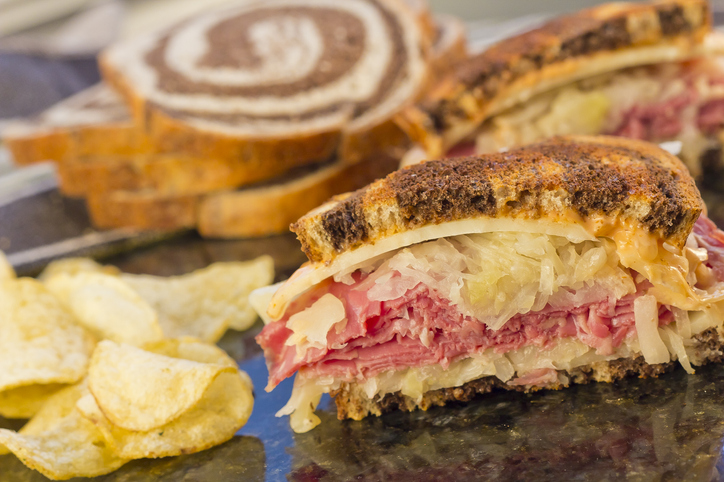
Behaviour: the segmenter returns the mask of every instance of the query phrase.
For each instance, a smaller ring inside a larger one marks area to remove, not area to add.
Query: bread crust
[[[340,389],[331,394],[335,399],[338,419],[342,420],[347,419],[360,420],[371,415],[379,416],[395,410],[410,411],[419,409],[426,410],[434,406],[443,406],[449,403],[460,402],[467,402],[481,395],[496,390],[507,390],[529,392],[540,389],[509,385],[492,376],[488,376],[467,383],[461,386],[430,391],[424,394],[419,401],[397,392],[370,400],[357,385],[344,383]],[[634,358],[625,358],[604,362],[598,362],[569,371],[559,370],[559,379],[567,379],[568,383],[545,387],[549,389],[561,389],[573,384],[584,384],[594,382],[611,382],[633,376],[644,378],[656,377],[676,368],[677,362],[650,365],[645,362],[642,356]],[[721,362],[724,355],[724,340],[716,328],[711,328],[693,337],[695,341],[694,349],[698,352],[702,364]]]
[[[602,136],[572,136],[555,138],[502,153],[429,161],[402,169],[360,190],[340,196],[303,217],[291,226],[311,262],[330,263],[338,254],[398,233],[424,226],[465,219],[504,217],[508,218],[543,219],[559,222],[624,220],[676,246],[682,246],[703,208],[703,202],[693,180],[680,160],[654,145],[642,141]]]
[[[26,165],[47,160],[58,160],[64,158],[70,150],[70,140],[66,134],[62,132],[48,132],[26,137],[5,137],[2,139],[3,143],[11,153],[14,163],[18,165]]]
[[[55,127],[22,136],[7,136],[3,138],[3,142],[10,151],[16,164],[25,165],[48,160],[52,161],[61,162],[65,159],[89,155],[128,155],[153,151],[147,138],[130,123],[114,123],[63,127]]]
[[[199,210],[198,231],[205,238],[231,238],[264,236],[287,232],[290,224],[306,212],[340,191],[357,188],[386,175],[396,169],[398,160],[392,157],[382,157],[373,163],[361,162],[351,165],[336,163],[322,167],[309,174],[288,183],[274,184],[266,188],[243,190],[207,195],[200,204]]]
[[[109,170],[86,192],[89,211],[93,224],[100,228],[129,228],[166,231],[196,227],[202,236],[212,238],[258,237],[287,232],[289,224],[302,214],[340,191],[357,188],[389,173],[397,167],[396,158],[381,158],[372,164],[363,162],[350,165],[340,162],[298,168],[281,177],[234,191],[229,190],[203,191],[233,181],[232,174],[222,175],[224,163],[217,174],[213,171],[214,164],[207,160],[200,160],[182,173],[175,165],[179,162],[191,162],[170,157],[168,166],[158,165],[158,160],[141,167],[142,172],[127,171],[122,163],[117,170]],[[143,187],[136,190],[121,188],[142,181]],[[103,182],[106,187],[118,188],[111,190],[101,189]],[[108,169],[108,163],[102,163],[102,169]],[[198,175],[194,175],[195,170],[200,170]],[[208,169],[204,162],[209,162]]]
[[[154,191],[113,191],[113,192],[89,195],[86,199],[86,203],[92,224],[97,228],[104,229],[125,228],[150,231],[171,231],[195,228],[197,221],[197,212],[200,195],[189,194],[183,195],[164,196]]]
[[[287,166],[271,164],[250,170],[244,163],[232,160],[189,156],[184,154],[140,153],[127,155],[91,155],[65,158],[58,166],[59,186],[62,193],[74,197],[98,196],[113,191],[129,191],[152,190],[161,194],[198,194],[231,189],[244,185],[262,181],[284,174],[288,170]]]
[[[502,41],[465,62],[432,93],[428,101],[404,113],[398,121],[415,140],[424,144],[431,155],[436,156],[468,135],[485,119],[527,99],[534,95],[585,77],[626,67],[675,60],[693,55],[695,46],[701,44],[711,28],[711,15],[706,0],[659,0],[646,3],[617,3],[605,4],[555,19],[534,30]]]
[[[31,119],[10,123],[3,133],[3,141],[11,152],[16,163],[21,165],[50,160],[59,162],[67,158],[89,155],[103,155],[116,154],[125,155],[152,151],[152,145],[139,129],[134,126],[130,114],[119,98],[105,85],[101,83],[86,89],[62,101]]]

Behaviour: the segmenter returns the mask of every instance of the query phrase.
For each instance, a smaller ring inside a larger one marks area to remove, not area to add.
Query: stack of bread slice
[[[424,0],[374,0],[304,0],[236,1],[168,28],[117,43],[102,53],[98,61],[105,81],[53,107],[31,120],[8,126],[2,139],[19,165],[49,159],[57,162],[61,193],[86,199],[93,224],[100,228],[125,227],[168,230],[196,227],[202,235],[217,237],[261,236],[286,231],[291,222],[333,195],[358,188],[394,170],[409,141],[393,117],[425,96],[452,64],[466,57],[464,25],[456,18],[432,16]]]

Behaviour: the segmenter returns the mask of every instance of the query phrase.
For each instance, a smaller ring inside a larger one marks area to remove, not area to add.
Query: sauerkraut
[[[368,399],[378,399],[386,394],[399,392],[419,401],[425,392],[443,388],[455,387],[486,376],[494,376],[504,382],[511,382],[516,376],[520,378],[536,370],[547,369],[568,371],[595,363],[609,361],[621,358],[631,358],[641,353],[641,341],[636,337],[626,339],[612,354],[603,355],[575,338],[562,338],[546,349],[534,346],[528,346],[503,354],[496,353],[491,349],[467,358],[455,361],[446,369],[438,365],[408,368],[403,370],[385,372],[369,378],[355,388],[362,391]],[[314,412],[323,394],[339,389],[345,381],[331,377],[307,378],[302,370],[295,379],[292,397],[276,416],[291,415],[290,423],[293,430],[300,433],[310,430],[321,422]],[[678,360],[688,373],[693,373],[692,362],[698,363],[691,339],[679,333],[686,330],[677,322],[657,329],[656,336],[666,351],[658,354],[664,361]],[[721,308],[714,306],[707,310],[689,313],[695,322],[691,329],[696,333],[712,327],[722,327]]]
[[[614,243],[606,239],[575,243],[564,237],[530,233],[498,232],[494,233],[463,235],[418,244],[399,250],[386,259],[378,259],[358,268],[371,273],[363,288],[371,287],[366,294],[371,301],[385,301],[397,298],[419,283],[423,283],[457,306],[463,314],[476,318],[494,330],[500,329],[512,316],[541,310],[548,305],[554,308],[575,306],[608,298],[617,299],[636,291],[636,286],[628,270],[620,266]],[[344,275],[338,275],[335,280],[345,280]]]

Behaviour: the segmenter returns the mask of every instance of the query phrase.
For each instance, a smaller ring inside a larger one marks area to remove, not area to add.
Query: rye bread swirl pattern
[[[263,2],[245,2],[228,9],[212,11],[165,30],[115,45],[102,54],[101,63],[105,76],[128,97],[136,117],[165,149],[177,145],[206,154],[211,150],[223,150],[225,155],[255,158],[255,146],[262,143],[265,156],[280,154],[301,163],[321,160],[335,154],[346,137],[360,135],[383,124],[416,98],[424,82],[426,41],[415,16],[404,3],[394,0],[313,0],[272,0]],[[292,141],[292,153],[280,153],[290,145],[284,141]],[[214,141],[226,143],[222,149],[215,149]],[[281,147],[275,151],[271,142]]]

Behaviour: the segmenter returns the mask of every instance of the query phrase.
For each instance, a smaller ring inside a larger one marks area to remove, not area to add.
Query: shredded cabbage
[[[357,387],[367,398],[372,399],[386,394],[399,392],[414,399],[419,402],[426,391],[459,386],[471,381],[487,376],[494,376],[506,383],[516,375],[520,376],[543,368],[553,368],[559,370],[567,370],[597,362],[632,356],[632,350],[625,342],[611,355],[600,355],[593,349],[573,338],[560,339],[549,349],[529,346],[503,354],[499,354],[490,349],[470,357],[453,361],[447,369],[439,365],[406,368],[402,370],[383,372],[360,383]],[[322,394],[339,389],[344,381],[330,377],[306,377],[303,368],[295,379],[291,398],[283,408],[277,412],[276,416],[290,415],[290,425],[295,432],[300,433],[310,430],[321,422],[314,413]]]
[[[669,362],[670,358],[669,352],[661,337],[659,331],[658,306],[656,298],[651,295],[646,295],[638,297],[634,302],[634,308],[635,324],[641,351],[647,364],[657,364]]]
[[[392,235],[343,253],[336,257],[330,264],[320,263],[305,263],[276,291],[266,311],[272,320],[281,319],[292,300],[324,280],[332,277],[337,281],[350,282],[349,275],[358,269],[365,270],[372,260],[387,258],[395,251],[404,247],[434,239],[451,237],[463,234],[508,231],[538,233],[565,237],[575,242],[595,239],[582,224],[574,222],[561,222],[542,219],[526,219],[502,217],[466,219],[424,226]],[[561,219],[567,218],[562,212]]]
[[[286,415],[290,415],[290,427],[297,433],[305,433],[318,425],[322,421],[314,412],[321,398],[322,394],[331,391],[332,385],[331,381],[323,380],[311,381],[305,380],[305,383],[298,383],[301,377],[297,377],[295,381],[290,399],[275,415],[279,417]]]
[[[421,282],[455,304],[462,313],[478,319],[494,330],[501,328],[509,319],[518,314],[541,310],[547,305],[564,308],[605,299],[610,296],[617,299],[635,291],[635,285],[628,271],[620,266],[614,243],[606,239],[574,243],[563,237],[529,233],[500,232],[494,233],[464,235],[422,243],[398,251],[388,259],[374,261],[374,268],[368,282],[359,289],[371,287],[366,295],[372,301],[386,301],[397,298]]]
[[[677,332],[683,339],[687,339],[691,338],[692,334],[691,323],[689,317],[689,312],[675,307],[671,307],[671,310],[674,316],[676,322]]]
[[[724,319],[724,311],[722,306],[724,303],[720,302],[712,305],[706,309],[699,311],[689,311],[690,329],[692,335],[696,335],[711,327],[721,327]]]
[[[328,292],[308,308],[291,316],[287,323],[287,327],[293,332],[284,343],[289,346],[296,346],[299,358],[303,358],[303,352],[310,347],[321,348],[327,348],[327,334],[334,326],[346,319],[345,307],[341,300]]]
[[[693,374],[694,372],[684,345],[684,340],[682,336],[677,333],[674,329],[669,326],[663,326],[658,329],[660,336],[673,359],[675,357],[688,373]]]
[[[686,331],[684,319],[691,320],[689,329],[695,334],[713,326],[721,326],[721,311],[716,307],[697,312],[690,312],[686,318],[675,310],[676,330],[671,325],[659,327],[656,299],[652,296],[647,295],[639,298],[633,303],[639,337],[627,338],[611,355],[602,355],[575,338],[564,338],[557,340],[548,348],[528,346],[502,354],[496,353],[491,349],[464,359],[453,361],[447,369],[439,365],[406,368],[402,370],[385,372],[367,379],[358,386],[370,400],[388,393],[400,392],[419,401],[423,394],[430,390],[459,386],[485,376],[495,376],[504,382],[540,369],[570,370],[600,362],[632,357],[643,352],[647,363],[663,363],[676,358],[689,373],[693,373],[692,363],[700,363],[685,348],[692,342],[690,338],[681,334]],[[302,370],[296,378],[291,398],[276,416],[291,415],[290,422],[292,429],[299,433],[310,430],[320,423],[314,412],[323,393],[328,393],[339,388],[344,381],[330,377],[307,378]]]

